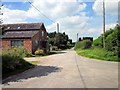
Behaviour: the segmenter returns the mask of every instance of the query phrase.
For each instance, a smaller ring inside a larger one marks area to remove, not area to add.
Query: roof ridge
[[[20,24],[43,24],[43,22],[40,22],[36,23],[38,22],[34,23],[30,22],[31,23],[16,23],[4,24],[1,25],[14,25],[17,24],[15,25]]]
[[[7,31],[9,32],[5,32],[2,38],[4,39],[7,38],[25,38],[32,37],[38,33],[40,31],[20,31],[22,32],[18,31],[14,32],[15,31]]]
[[[15,30],[28,29],[40,29],[43,24],[44,26],[44,23],[18,23],[20,24],[15,23],[17,24],[2,24],[2,27],[6,30],[12,30],[17,29]]]

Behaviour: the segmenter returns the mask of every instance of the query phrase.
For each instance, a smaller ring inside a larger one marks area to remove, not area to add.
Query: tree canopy
[[[120,25],[118,24],[114,27],[116,28],[111,29],[106,31],[105,36],[106,49],[109,51],[113,51],[115,53],[113,54],[119,57],[120,57]],[[102,39],[103,39],[102,35],[95,40],[94,41],[93,45],[94,43],[94,46],[98,46],[102,47],[103,44]]]
[[[53,45],[51,46],[56,46],[61,49],[65,49],[69,47],[72,43],[72,39],[69,39],[68,35],[64,32],[62,33],[50,32],[52,33],[48,33],[49,39],[48,40],[49,44]]]

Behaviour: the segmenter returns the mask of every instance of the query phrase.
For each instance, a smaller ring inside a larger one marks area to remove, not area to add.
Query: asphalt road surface
[[[2,85],[2,88],[118,88],[118,63],[116,62],[104,61],[100,60],[96,60],[83,57],[79,56],[72,50],[68,50],[66,51],[62,51],[57,54],[52,55],[43,57],[40,57],[26,58],[26,60],[37,61],[39,61],[39,65],[32,69],[30,69],[22,73],[8,78],[9,79],[3,80],[7,82]]]

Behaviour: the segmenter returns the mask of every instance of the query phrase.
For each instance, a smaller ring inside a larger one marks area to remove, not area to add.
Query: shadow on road
[[[46,76],[51,73],[59,72],[63,69],[61,67],[49,66],[36,66],[35,68],[31,69],[28,70],[20,74],[10,77],[6,78],[8,79],[3,80],[3,82],[1,83],[6,84],[9,82],[22,82],[22,80],[29,79],[29,78],[33,78],[37,77]]]
[[[53,51],[50,53],[55,54],[63,54],[68,52],[65,51]]]

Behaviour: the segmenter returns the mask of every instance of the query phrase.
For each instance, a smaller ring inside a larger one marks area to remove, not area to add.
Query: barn
[[[45,27],[43,23],[22,23],[18,24],[2,24],[2,31],[3,29],[2,38],[2,49],[4,50],[8,50],[14,48],[24,47],[27,51],[34,53],[38,48],[43,49],[45,51],[46,51],[47,43],[47,32]]]

